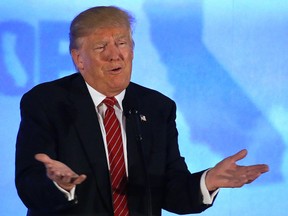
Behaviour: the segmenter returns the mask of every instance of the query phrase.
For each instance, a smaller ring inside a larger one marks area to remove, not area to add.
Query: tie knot
[[[117,101],[115,97],[106,97],[103,101],[103,102],[107,107],[112,108],[113,108],[113,107],[117,102]]]

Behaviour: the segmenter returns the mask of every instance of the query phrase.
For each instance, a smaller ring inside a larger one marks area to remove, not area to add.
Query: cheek
[[[101,69],[101,67],[93,61],[85,61],[84,69],[83,70],[83,74],[87,77],[85,78],[91,77],[88,79],[99,80],[104,78],[104,75]]]
[[[126,64],[129,65],[130,68],[132,65],[133,58],[134,56],[133,52],[129,53],[128,53],[125,59],[126,59]]]
[[[97,58],[88,57],[90,58],[86,58],[85,61],[84,66],[85,64],[85,69],[89,71],[97,71],[101,70],[102,66],[102,65]]]

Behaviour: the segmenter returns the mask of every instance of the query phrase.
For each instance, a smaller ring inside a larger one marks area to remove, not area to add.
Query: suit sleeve
[[[55,212],[68,207],[74,204],[76,200],[68,202],[67,199],[62,192],[58,190],[54,184],[46,175],[46,170],[43,164],[35,160],[34,155],[38,153],[44,153],[49,155],[50,157],[55,158],[56,152],[56,140],[53,125],[47,111],[48,107],[49,99],[38,96],[36,92],[29,93],[24,95],[20,102],[21,116],[21,121],[16,144],[16,174],[15,181],[18,194],[22,201],[28,208],[36,211]]]

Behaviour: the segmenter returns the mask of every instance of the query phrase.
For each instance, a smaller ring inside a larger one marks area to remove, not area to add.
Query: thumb
[[[229,157],[235,162],[238,161],[246,157],[246,156],[248,152],[246,149],[244,149],[235,154]]]
[[[39,153],[35,155],[35,159],[39,161],[44,163],[45,164],[50,163],[52,160],[49,156],[43,153]]]

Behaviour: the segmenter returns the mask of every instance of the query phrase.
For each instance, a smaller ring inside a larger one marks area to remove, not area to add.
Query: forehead
[[[120,26],[122,27],[104,27],[92,29],[84,36],[78,38],[77,40],[78,48],[83,48],[83,46],[89,46],[89,47],[94,44],[103,43],[108,43],[110,39],[111,40],[115,40],[122,39],[127,40],[133,44],[132,32],[129,28]]]
[[[131,37],[131,35],[130,30],[126,27],[105,27],[101,28],[98,28],[92,31],[91,32],[88,36],[89,38],[97,40],[97,39],[99,40],[111,38],[111,37],[115,39],[120,38],[127,38]]]

